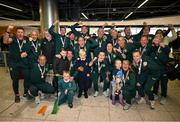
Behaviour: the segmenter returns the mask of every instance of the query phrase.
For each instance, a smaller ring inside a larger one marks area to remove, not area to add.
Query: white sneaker
[[[164,105],[166,102],[166,98],[165,97],[161,97],[160,104]]]
[[[131,105],[126,103],[124,107],[123,106],[123,110],[128,110],[129,109]]]
[[[106,92],[108,98],[109,95],[109,90],[108,88]]]
[[[154,100],[158,100],[159,98],[159,96],[155,94],[153,94],[154,96]]]
[[[138,105],[139,104],[143,104],[144,103],[145,105],[146,101],[144,98],[145,97],[141,97],[138,102],[137,100]]]
[[[45,99],[45,95],[46,94],[42,93],[42,91],[38,91],[38,94],[41,100],[44,99]]]
[[[35,102],[36,104],[40,104],[40,97],[38,96],[36,97],[35,98]]]
[[[99,93],[100,92],[96,91],[95,90],[94,97],[97,97]]]
[[[102,82],[100,82],[100,87],[102,87],[103,89],[104,83]]]
[[[107,91],[104,91],[103,94],[106,98],[107,96],[108,98]]]
[[[150,108],[153,109],[155,108],[155,101],[153,100],[154,101],[150,101]]]

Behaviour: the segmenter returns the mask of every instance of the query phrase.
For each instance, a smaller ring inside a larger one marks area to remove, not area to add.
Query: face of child
[[[70,79],[70,74],[69,73],[65,73],[64,72],[63,77],[65,81],[69,81]]]
[[[120,60],[116,60],[115,65],[116,68],[119,69],[121,68],[122,64]]]
[[[79,55],[81,59],[85,59],[86,58],[86,54],[81,54]]]
[[[101,61],[103,61],[105,58],[105,53],[104,52],[100,52],[98,56],[98,60]]]

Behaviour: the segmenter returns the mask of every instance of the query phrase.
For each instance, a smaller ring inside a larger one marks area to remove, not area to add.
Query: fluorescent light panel
[[[10,21],[14,20],[16,19],[13,19],[4,17],[0,17],[0,19],[8,20],[12,20]]]
[[[0,6],[2,6],[15,10],[20,11],[24,11],[22,10],[11,6],[1,3],[0,2]]]
[[[145,0],[144,2],[137,7],[138,8],[142,7],[147,1],[148,3],[148,0]]]
[[[131,15],[134,13],[132,12],[128,14],[125,18],[126,19]]]
[[[146,0],[138,6],[137,9],[142,7],[147,1],[148,3],[148,0]],[[125,18],[126,19],[131,15],[134,13],[132,12],[128,14]]]
[[[84,13],[81,13],[87,20],[88,18]]]

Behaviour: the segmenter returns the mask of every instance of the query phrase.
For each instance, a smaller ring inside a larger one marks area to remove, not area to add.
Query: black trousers
[[[162,97],[166,97],[167,95],[167,90],[168,78],[167,74],[163,73],[162,73],[159,78],[158,81],[154,84],[153,91],[154,94],[158,94],[159,84],[161,85],[161,95]]]
[[[28,91],[29,87],[29,72],[30,74],[29,68],[26,68],[20,65],[12,65],[8,68],[10,68],[10,74],[12,81],[13,90],[15,95],[19,94],[19,77],[21,73],[22,73],[22,74],[24,77],[24,93],[25,95]]]

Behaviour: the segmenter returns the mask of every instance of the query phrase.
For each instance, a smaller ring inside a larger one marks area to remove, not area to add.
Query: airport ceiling
[[[127,20],[144,18],[148,18],[162,16],[180,15],[180,0],[58,0],[58,6],[59,16],[60,20],[65,20],[69,21],[76,20],[109,20]],[[21,20],[39,20],[39,0],[1,0],[0,3],[0,19],[10,19]],[[20,9],[21,10],[15,10],[5,7],[4,4],[13,7]],[[140,5],[144,2],[146,3],[140,7]],[[87,18],[83,17],[86,16]]]

